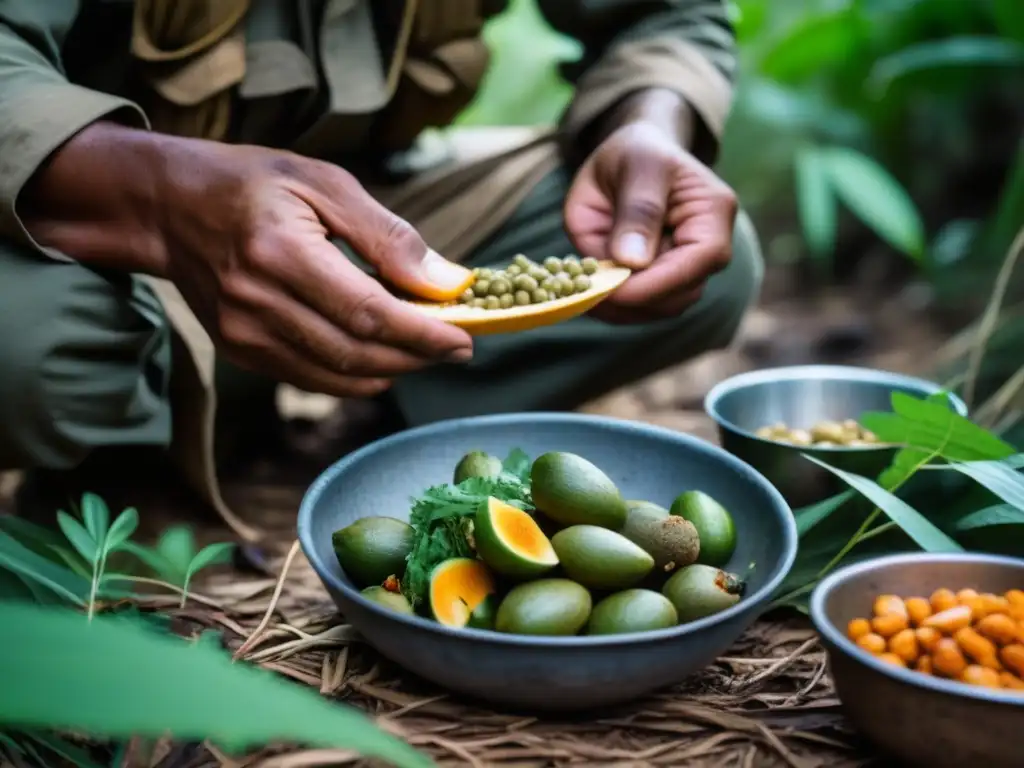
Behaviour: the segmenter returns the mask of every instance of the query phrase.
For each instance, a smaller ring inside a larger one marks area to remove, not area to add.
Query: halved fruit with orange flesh
[[[550,541],[530,514],[491,496],[477,512],[474,522],[474,537],[478,553],[482,560],[495,571],[509,577],[523,579],[539,576],[557,565],[559,561]]]
[[[598,271],[591,276],[591,287],[582,292],[536,304],[499,309],[485,309],[458,303],[437,303],[411,302],[415,308],[430,317],[458,326],[474,336],[519,332],[562,322],[587,312],[622,284],[632,274],[629,269],[615,266],[609,262],[602,262]]]
[[[486,565],[479,560],[468,558],[451,558],[437,565],[431,573],[429,588],[429,604],[434,618],[443,625],[453,627],[465,627],[469,622],[472,615],[485,600],[496,591],[494,581]]]

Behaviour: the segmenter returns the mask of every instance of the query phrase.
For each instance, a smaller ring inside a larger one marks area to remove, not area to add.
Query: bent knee
[[[758,301],[764,276],[764,263],[758,236],[750,217],[742,209],[738,214],[734,228],[731,259],[728,267],[709,281],[695,310],[701,326],[705,329],[709,349],[720,349],[729,345],[735,337],[747,312]]]
[[[48,261],[33,254],[4,250],[0,250],[0,343],[0,466],[40,466],[63,469],[79,463],[93,449],[104,445],[166,442],[170,435],[169,411],[166,400],[170,355],[170,335],[155,298],[129,275],[115,282],[77,264]]]

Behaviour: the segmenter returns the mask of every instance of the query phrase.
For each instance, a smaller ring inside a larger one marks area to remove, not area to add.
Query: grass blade
[[[89,591],[89,582],[70,571],[28,549],[4,532],[0,531],[0,566],[21,576],[44,586],[66,600],[81,607],[86,607],[86,597]]]
[[[1024,510],[1024,476],[1003,462],[993,461],[978,461],[976,462],[957,462],[949,464],[949,468],[965,474],[1003,500],[1017,509]]]
[[[809,506],[793,511],[799,537],[803,536],[828,517],[836,510],[852,498],[854,494],[854,490],[848,490]]]
[[[962,552],[964,548],[940,530],[915,509],[873,481],[865,477],[838,469],[810,455],[802,454],[809,460],[830,471],[867,498],[874,504],[925,551],[932,552]]]
[[[399,768],[431,767],[432,761],[408,745],[376,728],[370,719],[354,709],[325,700],[312,690],[301,688],[260,669],[231,661],[230,656],[205,644],[193,644],[141,628],[136,623],[101,615],[88,624],[72,611],[9,603],[0,605],[0,626],[19,628],[5,637],[4,653],[0,655],[0,721],[13,727],[73,729],[108,738],[158,737],[168,733],[187,740],[210,739],[233,750],[277,740],[348,749],[390,761]],[[49,687],[38,685],[41,679],[61,680],[61,695],[55,696]]]

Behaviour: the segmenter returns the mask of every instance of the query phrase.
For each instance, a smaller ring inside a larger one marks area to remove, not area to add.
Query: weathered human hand
[[[734,192],[707,167],[683,148],[676,136],[658,126],[639,121],[618,128],[605,139],[582,165],[567,196],[564,214],[567,231],[581,255],[612,260],[638,271],[590,314],[612,323],[640,323],[678,315],[699,298],[706,280],[729,263],[737,204]]]
[[[287,153],[254,147],[205,144],[200,154],[167,170],[156,196],[164,205],[159,227],[165,255],[165,273],[177,286],[226,358],[239,366],[267,374],[306,390],[342,396],[371,396],[386,389],[394,377],[440,361],[467,361],[472,355],[472,341],[464,331],[416,312],[351,263],[327,238],[334,235],[345,240],[391,284],[424,298],[440,298],[464,287],[469,271],[431,252],[413,228],[373,200],[351,175],[336,166]]]

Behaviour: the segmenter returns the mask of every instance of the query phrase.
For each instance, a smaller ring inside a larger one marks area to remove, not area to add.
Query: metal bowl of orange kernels
[[[912,553],[890,556],[861,562],[836,571],[820,583],[811,597],[810,614],[828,654],[830,671],[845,712],[852,724],[880,749],[910,765],[1006,768],[1024,767],[1024,691],[1015,688],[1024,671],[1017,666],[1024,646],[1024,607],[1006,598],[1020,598],[1024,585],[1024,559],[971,553],[941,554]],[[975,649],[968,641],[987,635],[981,631],[958,633],[965,621],[942,623],[948,619],[964,619],[966,611],[931,620],[932,628],[941,627],[938,637],[929,632],[906,633],[897,639],[904,623],[911,629],[929,626],[929,618],[960,605],[971,606],[970,630],[987,630],[989,626],[1013,627],[999,619],[980,624],[986,615],[1005,614],[1017,627],[1018,634]],[[888,620],[876,604],[880,596],[895,596],[911,608],[906,619]],[[858,619],[868,619],[872,634],[886,641],[884,650],[868,641],[851,639],[864,630]],[[957,644],[963,658],[958,661],[951,643]],[[992,609],[985,600],[976,600],[979,595],[998,605]],[[919,638],[916,647],[909,642],[911,633]],[[941,604],[952,595],[957,601]]]

